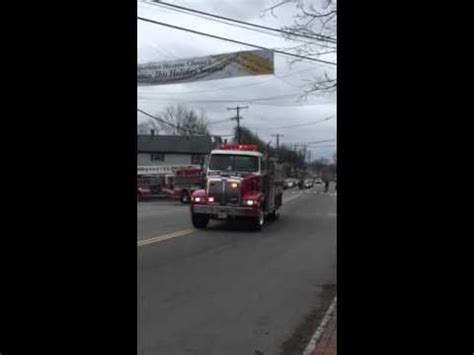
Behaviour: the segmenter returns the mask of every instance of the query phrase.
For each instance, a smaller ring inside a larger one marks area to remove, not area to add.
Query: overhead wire
[[[289,129],[299,127],[312,125],[320,123],[325,122],[335,117],[334,115],[333,115],[320,120],[309,122],[302,123],[290,125],[275,127],[265,128],[261,127],[257,127],[249,126],[251,127],[245,126],[251,129],[261,129],[270,130]]]
[[[276,37],[282,38],[281,34],[274,33],[267,30],[263,30],[256,28],[249,27],[248,28],[249,24],[243,25],[238,25],[240,24],[225,22],[231,20],[221,20],[210,15],[200,15],[196,10],[186,9],[188,10],[183,10],[175,7],[171,8],[166,4],[159,2],[147,1],[143,1],[143,3],[155,6],[180,13],[190,15],[207,20],[228,25],[235,27],[253,31]],[[316,42],[310,42],[296,38],[290,38],[286,37],[285,39],[287,39],[309,45],[315,45],[320,46],[324,48],[330,48],[334,49],[334,47],[324,44]],[[274,31],[275,29],[271,30]]]
[[[137,18],[142,21],[151,23],[175,29],[213,38],[234,43],[267,51],[271,51],[278,54],[295,57],[301,59],[321,63],[323,64],[336,66],[337,63],[315,58],[297,54],[269,48],[249,43],[215,35],[194,30],[187,28],[166,23],[158,21],[145,18],[138,16]]]
[[[185,104],[200,104],[219,105],[223,103],[250,103],[253,105],[265,106],[287,108],[317,106],[324,104],[325,103],[295,103],[281,104],[269,102],[261,101],[236,100],[231,100],[209,101],[204,102],[202,101],[179,101],[166,99],[164,98],[160,99],[150,98],[146,99],[142,98],[139,98],[138,101],[150,105],[161,105],[170,103]],[[276,99],[275,97],[271,99]]]
[[[206,123],[209,125],[218,124],[226,122],[231,122],[231,119],[229,118],[224,120],[212,121]]]
[[[196,133],[200,134],[202,133],[196,130],[188,129],[181,127],[162,119],[143,110],[137,107],[137,111],[142,114],[157,121],[167,125],[174,128],[178,129],[182,131],[185,131],[189,133]],[[230,119],[225,119],[227,120],[215,121],[207,122],[207,125],[211,125],[217,123],[222,123],[226,121],[230,121]],[[223,136],[227,136],[225,135],[220,135]]]
[[[189,103],[193,104],[206,103],[236,103],[247,102],[251,103],[256,102],[270,100],[278,100],[280,99],[296,97],[300,95],[299,93],[292,93],[294,94],[289,94],[259,98],[254,99],[248,98],[249,99],[227,100],[217,100],[219,99],[213,100],[173,100],[174,102],[179,103]],[[168,99],[161,99],[161,101],[167,102],[170,100]],[[159,101],[159,99],[157,100],[153,99],[151,100],[158,101]]]
[[[330,142],[332,142],[336,140],[335,138],[331,139],[315,141],[305,142],[290,143],[286,143],[286,144],[296,146],[305,146],[323,143]]]
[[[331,43],[337,43],[337,39],[332,37],[327,36],[318,34],[312,35],[307,35],[279,29],[267,26],[257,24],[235,19],[214,14],[181,6],[174,4],[168,3],[160,0],[158,1],[151,1],[154,3],[187,11],[204,15],[211,17],[220,19],[253,27],[272,31],[277,32],[284,34],[288,36],[293,36],[307,38],[315,40],[323,41]]]
[[[304,123],[291,125],[277,127],[267,128],[271,130],[278,129],[285,129],[299,127],[311,125],[321,123],[329,120],[333,118],[334,118],[334,116],[330,116],[323,119],[311,122]]]

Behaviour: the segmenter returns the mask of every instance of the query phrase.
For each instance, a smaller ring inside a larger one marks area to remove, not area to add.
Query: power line
[[[187,129],[182,127],[178,127],[178,126],[166,121],[147,112],[138,108],[136,110],[144,115],[156,120],[162,123],[170,126],[177,129],[191,133],[196,133],[201,134],[203,133],[195,130]],[[221,123],[225,121],[229,121],[229,119],[225,119],[227,120],[209,122],[208,125],[216,123]],[[233,136],[233,134],[229,135],[218,135],[224,137]]]
[[[255,102],[279,99],[289,98],[296,97],[300,95],[299,93],[295,93],[293,94],[289,94],[273,96],[261,98],[252,99],[228,100],[186,100],[182,101],[178,100],[174,100],[174,102],[183,103],[195,103],[193,104],[200,103],[232,103],[251,102]],[[165,100],[165,102],[169,102],[169,99],[162,98],[161,101]],[[154,99],[152,98],[152,100],[156,100]]]
[[[323,143],[335,141],[337,139],[329,139],[327,140],[313,141],[309,142],[297,143],[293,143],[294,146],[304,146]],[[287,143],[290,144],[292,143]]]
[[[312,142],[308,142],[307,145],[313,145],[323,143],[329,142],[333,142],[337,140],[335,139],[329,139],[331,140],[318,141]]]
[[[302,107],[315,106],[319,106],[322,104],[313,103],[303,104],[305,103],[299,104],[279,104],[267,102],[255,102],[252,104],[264,106],[281,107],[290,107],[288,108],[297,107]]]
[[[260,30],[260,25],[245,23],[245,26],[239,25],[240,24],[225,22],[230,21],[235,22],[240,20],[228,19],[224,20],[219,20],[220,16],[206,13],[207,14],[203,16],[198,14],[205,13],[197,10],[190,9],[175,5],[167,4],[161,2],[143,1],[145,3],[151,5],[157,6],[161,8],[166,8],[169,10],[194,16],[207,20],[232,26],[253,31],[276,37],[282,38],[281,34],[269,32],[270,27],[265,30]],[[316,45],[324,47],[328,47],[329,46],[318,43],[310,42],[302,40],[295,38],[284,38],[310,45]],[[288,36],[287,32],[293,34],[290,36],[294,36],[308,38],[307,36],[281,30],[273,28],[270,30],[279,32],[283,31],[284,34]],[[319,38],[319,37],[314,38],[312,37],[308,37],[316,40],[330,43],[335,44],[335,42],[329,41],[323,37]],[[248,26],[253,26],[257,28],[245,27]]]
[[[277,129],[282,129],[298,127],[304,126],[311,125],[319,123],[330,120],[330,119],[334,118],[334,116],[330,116],[321,120],[305,123],[297,124],[293,125],[283,126],[270,128],[268,128],[272,130]]]
[[[212,121],[207,123],[208,125],[217,124],[223,123],[226,122],[230,122],[231,119],[224,119],[226,120]]]
[[[279,50],[276,50],[261,46],[228,38],[214,35],[190,29],[161,22],[141,17],[136,17],[142,21],[164,26],[188,32],[226,41],[259,49],[267,51],[272,51],[275,53],[295,57],[301,59],[317,62],[329,65],[333,65],[336,66],[337,64],[333,62],[323,60],[305,56],[287,52]]]
[[[322,103],[298,103],[294,104],[290,103],[286,104],[280,104],[262,101],[260,100],[272,100],[286,97],[272,97],[257,99],[230,100],[213,100],[215,101],[209,100],[205,101],[201,100],[187,101],[173,100],[166,98],[149,98],[145,99],[139,96],[138,101],[147,104],[157,104],[161,105],[166,104],[171,102],[175,103],[190,104],[212,104],[219,105],[223,103],[251,103],[254,105],[266,106],[279,107],[284,107],[288,108],[299,107],[320,106]],[[289,98],[298,96],[298,94],[292,94]],[[254,101],[259,100],[261,101]]]
[[[311,125],[316,124],[327,121],[335,117],[333,116],[331,116],[317,121],[315,121],[304,123],[291,125],[276,127],[265,128],[266,130],[270,130],[285,129],[298,127]],[[253,129],[257,129],[254,127],[249,127],[249,128]],[[262,129],[264,128],[260,128],[258,129]]]
[[[315,149],[328,148],[335,148],[338,146],[334,145],[330,145],[332,146],[323,146],[311,147],[311,149]]]
[[[254,105],[287,108],[302,107],[317,106],[322,105],[318,103],[298,104],[279,104],[267,102],[250,102]],[[223,103],[236,103],[234,102],[243,103],[247,103],[248,101],[243,100],[241,101],[232,101],[210,102],[200,102],[196,101],[192,102],[186,101],[171,101],[176,103],[181,103],[204,104],[211,104],[220,105]],[[169,100],[164,100],[159,101],[151,99],[152,101],[143,100],[142,98],[138,100],[146,104],[156,104],[163,105],[170,102]]]
[[[275,28],[247,22],[206,12],[193,9],[165,2],[159,0],[157,1],[151,1],[154,3],[163,5],[187,11],[204,15],[233,22],[267,30],[278,32],[286,35],[291,36],[301,37],[332,43],[337,43],[337,40],[334,38],[322,35],[317,35],[311,36],[283,30]]]

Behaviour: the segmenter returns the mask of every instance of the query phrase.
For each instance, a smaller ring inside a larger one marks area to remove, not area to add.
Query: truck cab
[[[283,182],[281,166],[258,151],[256,146],[246,145],[224,145],[217,149],[212,151],[210,155],[206,175],[205,187],[194,192],[192,196],[190,209],[193,225],[197,228],[205,228],[210,219],[244,218],[251,221],[256,230],[261,230],[266,217],[272,219],[277,218],[282,199]]]

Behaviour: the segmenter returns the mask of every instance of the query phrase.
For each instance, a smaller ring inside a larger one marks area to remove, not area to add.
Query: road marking
[[[323,333],[326,328],[327,324],[332,317],[333,317],[334,311],[337,305],[337,296],[335,296],[331,304],[327,310],[320,324],[316,330],[306,348],[303,353],[303,355],[309,355],[313,353],[318,341],[319,341]]]
[[[144,239],[137,241],[137,247],[139,247],[154,243],[161,242],[167,240],[168,240],[186,235],[193,233],[195,231],[192,229],[187,229],[189,230],[184,230],[171,233],[159,236]]]

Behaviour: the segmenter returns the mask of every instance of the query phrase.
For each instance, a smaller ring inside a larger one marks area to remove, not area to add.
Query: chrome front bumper
[[[258,215],[258,211],[251,207],[226,206],[212,205],[205,205],[195,204],[192,208],[192,212],[198,214],[206,214],[218,216],[218,215],[223,214],[230,216],[254,217]]]

